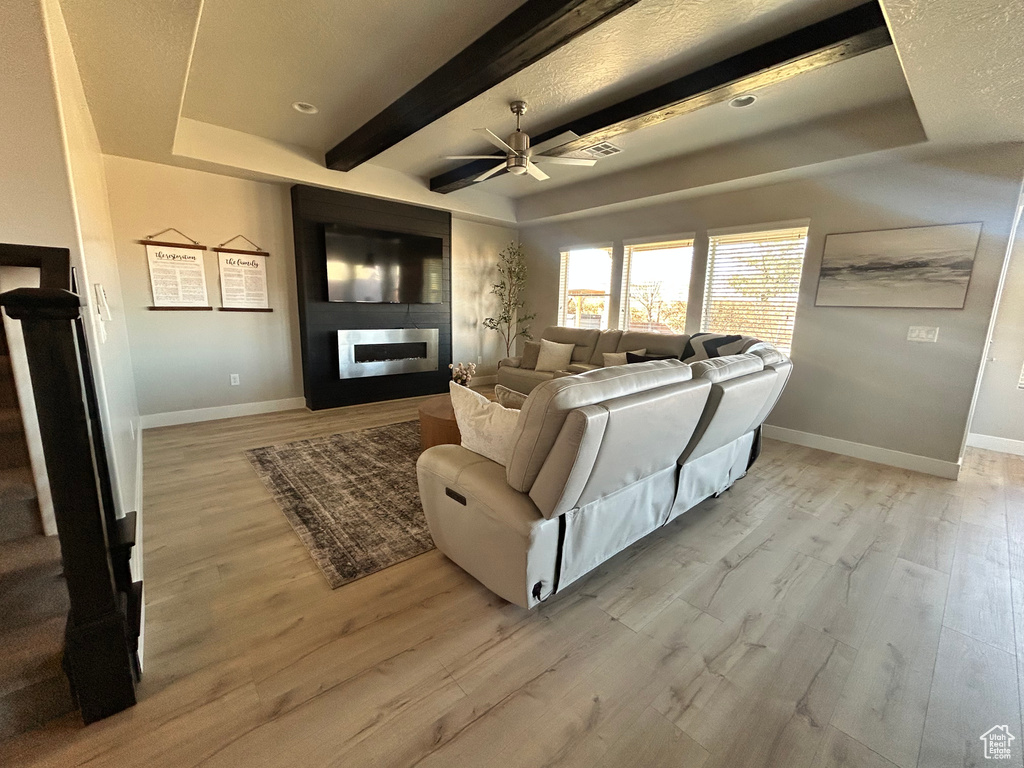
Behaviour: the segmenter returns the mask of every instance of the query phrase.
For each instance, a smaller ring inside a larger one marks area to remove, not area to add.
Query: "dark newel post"
[[[81,368],[83,357],[75,327],[80,317],[80,298],[65,289],[18,289],[0,296],[0,303],[12,319],[21,320],[71,606],[66,637],[65,668],[87,724],[129,707],[136,702],[134,653],[130,650],[123,593],[118,591],[110,556],[110,543],[117,544],[116,531],[108,531],[107,518],[114,510],[105,510],[100,495],[100,462],[96,456],[83,381],[90,381]]]

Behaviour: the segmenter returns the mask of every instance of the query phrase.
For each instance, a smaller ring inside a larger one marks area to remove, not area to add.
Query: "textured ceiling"
[[[883,6],[924,126],[931,140],[964,143],[1024,141],[1024,3],[1018,0],[886,0]]]
[[[396,186],[366,179],[400,179],[399,187],[423,189],[423,178],[452,164],[438,160],[440,154],[482,151],[470,129],[483,125],[504,134],[512,128],[506,102],[523,97],[531,104],[524,126],[536,134],[858,4],[856,0],[644,0],[375,158],[363,174],[326,172],[321,154],[520,4],[523,0],[304,0],[299,4],[262,0],[61,0],[93,118],[104,152],[276,180],[318,178],[320,184],[388,198]],[[905,79],[930,142],[1024,141],[1024,17],[1019,0],[882,0]],[[891,51],[879,51],[763,91],[760,101],[746,112],[719,105],[616,140],[626,151],[604,161],[592,175],[577,169],[557,169],[547,186],[507,176],[448,196],[426,193],[437,207],[464,206],[491,193],[516,197],[600,177],[612,178],[676,158],[865,105],[907,98]],[[320,115],[305,117],[289,108],[298,99],[319,105]],[[194,129],[189,142],[182,142],[182,116]],[[241,138],[249,150],[242,159],[237,149]]]
[[[523,0],[444,0],[443,4],[402,0],[311,0],[284,3],[278,0],[205,0],[182,109],[183,116],[287,143],[323,151],[331,147],[447,61],[520,5]],[[316,116],[302,115],[290,107],[294,101],[311,102],[321,110]]]
[[[442,3],[365,0],[308,0],[302,3],[259,2],[255,10],[252,0],[205,0],[181,113],[191,118],[322,151],[336,144],[520,4],[493,0],[446,0]],[[542,129],[586,113],[858,4],[857,0],[642,0],[428,127],[433,136],[500,117],[511,98],[527,97]],[[399,170],[423,158],[416,144],[406,154],[401,150],[373,161]],[[289,105],[298,99],[316,104],[321,113],[312,118],[297,114]]]

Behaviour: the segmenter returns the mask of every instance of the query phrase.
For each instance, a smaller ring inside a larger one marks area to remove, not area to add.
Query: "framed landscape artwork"
[[[825,307],[947,308],[963,309],[981,231],[982,223],[963,223],[865,232],[829,234],[826,238],[815,305]]]

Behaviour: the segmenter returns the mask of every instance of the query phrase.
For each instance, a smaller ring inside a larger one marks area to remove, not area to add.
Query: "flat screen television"
[[[329,224],[324,226],[328,282],[328,300],[332,302],[433,304],[442,303],[443,242],[441,238]]]

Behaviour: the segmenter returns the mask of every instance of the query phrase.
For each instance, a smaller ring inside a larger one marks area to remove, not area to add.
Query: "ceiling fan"
[[[583,166],[593,166],[597,160],[583,158],[548,156],[540,153],[552,150],[578,137],[570,132],[562,134],[533,148],[530,145],[530,137],[520,129],[521,116],[528,110],[526,101],[517,100],[510,103],[510,111],[516,115],[516,130],[505,141],[488,129],[480,128],[474,130],[491,143],[506,153],[506,158],[474,179],[475,182],[481,182],[504,169],[515,175],[527,174],[540,181],[550,178],[545,172],[538,167],[538,163]],[[444,157],[453,160],[498,160],[498,155],[456,155]]]

